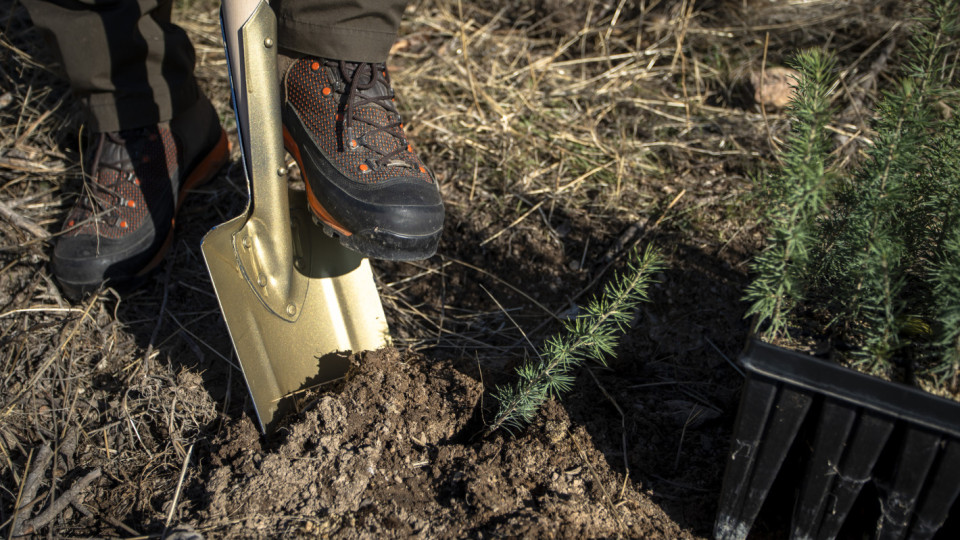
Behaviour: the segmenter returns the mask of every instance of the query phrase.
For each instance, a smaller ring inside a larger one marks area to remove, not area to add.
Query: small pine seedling
[[[937,300],[936,316],[939,326],[937,333],[937,344],[941,356],[930,371],[940,385],[949,384],[952,388],[957,388],[960,371],[960,224],[955,224],[949,236],[943,243],[943,252],[939,262],[932,273],[934,296]]]
[[[803,300],[807,282],[810,254],[818,241],[815,234],[816,220],[826,208],[830,186],[829,164],[830,139],[825,128],[831,116],[830,97],[836,82],[833,58],[820,50],[810,50],[799,53],[794,63],[801,76],[789,111],[793,127],[780,157],[784,167],[769,176],[761,187],[766,198],[773,202],[767,216],[771,231],[765,251],[754,259],[751,269],[757,276],[747,289],[745,299],[752,304],[746,316],[756,315],[755,329],[769,321],[768,335],[774,336],[785,331],[787,316],[796,304]]]
[[[928,3],[928,17],[919,20],[911,40],[903,75],[891,91],[885,93],[878,107],[874,127],[877,134],[866,161],[840,193],[834,213],[822,223],[826,232],[818,286],[832,301],[831,311],[838,314],[851,341],[859,345],[853,356],[854,365],[867,372],[888,375],[905,347],[915,345],[911,336],[915,322],[930,315],[936,297],[931,295],[931,261],[943,252],[942,239],[956,201],[947,202],[957,175],[956,122],[943,122],[934,105],[939,101],[950,101],[948,48],[958,31],[958,3],[954,0],[933,0]]]
[[[648,248],[641,257],[635,252],[626,270],[616,275],[605,287],[601,295],[590,302],[584,313],[564,325],[564,330],[546,341],[537,358],[529,361],[516,369],[520,380],[514,385],[498,386],[493,394],[499,405],[499,411],[486,433],[490,433],[502,427],[519,429],[531,422],[541,405],[551,396],[557,396],[571,388],[574,380],[573,370],[590,359],[605,365],[606,357],[614,356],[620,334],[624,332],[639,304],[646,301],[649,284],[653,282],[652,276],[663,268],[662,258],[657,251]]]
[[[751,304],[748,315],[757,315],[756,330],[765,324],[764,338],[783,336],[791,309],[805,302],[815,303],[831,320],[820,332],[830,329],[854,351],[847,358],[862,371],[892,377],[902,365],[907,378],[933,376],[938,386],[950,381],[955,388],[960,371],[960,173],[960,119],[943,111],[958,110],[957,46],[960,35],[960,0],[928,0],[926,15],[915,24],[901,75],[878,103],[873,124],[875,136],[862,165],[850,174],[827,162],[831,147],[824,129],[830,117],[828,93],[834,85],[830,57],[815,51],[801,53],[795,62],[801,74],[791,113],[794,128],[781,156],[782,166],[762,187],[771,209],[768,245],[751,266],[756,277],[745,293]]]

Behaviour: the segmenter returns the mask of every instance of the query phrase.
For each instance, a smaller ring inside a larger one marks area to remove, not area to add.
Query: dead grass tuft
[[[411,136],[439,176],[456,231],[447,241],[477,243],[484,253],[503,253],[532,258],[544,269],[525,283],[518,273],[498,273],[505,293],[527,308],[526,318],[554,318],[570,308],[569,300],[546,305],[515,292],[532,288],[537,277],[554,291],[568,283],[591,284],[585,276],[624,252],[605,252],[623,235],[657,215],[680,193],[690,190],[675,217],[681,230],[725,244],[740,234],[750,211],[737,203],[749,186],[748,177],[773,159],[787,122],[780,112],[760,109],[750,78],[759,79],[764,58],[770,67],[781,66],[796,49],[824,45],[842,52],[845,87],[836,104],[844,111],[832,128],[850,161],[869,139],[868,119],[859,114],[876,95],[899,35],[900,5],[892,2],[759,2],[628,2],[553,0],[533,4],[503,1],[490,8],[471,2],[424,1],[411,9],[393,56],[394,77]],[[417,306],[415,279],[450,279],[450,270],[471,273],[471,279],[490,279],[467,265],[487,266],[460,256],[457,248],[441,250],[442,257],[387,285],[394,319],[419,329],[414,338],[401,334],[400,343],[416,347],[485,348],[491,343],[482,336],[501,333],[505,321],[495,308],[466,314]],[[523,345],[517,334],[507,348]]]

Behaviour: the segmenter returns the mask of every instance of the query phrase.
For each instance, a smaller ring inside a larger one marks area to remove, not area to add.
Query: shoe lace
[[[393,102],[394,94],[387,75],[385,66],[381,64],[348,62],[344,61],[328,61],[329,65],[339,70],[342,79],[348,86],[343,114],[342,146],[346,139],[356,140],[359,146],[363,146],[378,155],[370,162],[373,167],[392,166],[416,168],[416,164],[404,153],[407,148],[399,113]],[[364,107],[374,104],[386,110],[387,117],[394,120],[382,124],[360,114]],[[375,143],[379,133],[385,134],[397,142],[391,150]],[[359,137],[353,137],[354,125],[359,122],[370,127]],[[385,94],[376,92],[378,88],[385,88],[389,91]]]
[[[98,138],[88,174],[84,171],[83,178],[83,190],[77,204],[82,220],[93,219],[97,224],[111,214],[116,214],[118,209],[124,204],[123,197],[116,187],[122,182],[133,182],[136,178],[135,172],[123,169],[122,162],[114,162],[103,159],[105,147],[110,144],[127,147],[131,159],[135,159],[134,154],[140,153],[128,141],[136,141],[138,137],[131,137],[132,132],[115,132],[111,133],[101,133]],[[117,174],[103,174],[105,170],[112,170]]]

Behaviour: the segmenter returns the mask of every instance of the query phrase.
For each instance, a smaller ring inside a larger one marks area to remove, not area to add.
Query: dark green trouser
[[[184,31],[170,22],[173,0],[22,0],[36,26],[46,31],[58,51],[72,89],[87,105],[96,131],[116,131],[146,126],[166,121],[195,103],[200,95],[193,74],[195,52]],[[279,17],[278,40],[281,47],[296,53],[346,60],[378,62],[385,61],[396,36],[406,0],[273,0],[271,4]]]

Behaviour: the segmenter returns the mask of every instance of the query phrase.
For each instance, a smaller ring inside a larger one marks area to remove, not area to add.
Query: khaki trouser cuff
[[[180,88],[173,94],[155,89],[155,94],[147,96],[124,96],[111,93],[97,93],[84,98],[90,116],[89,121],[94,132],[112,132],[147,127],[169,121],[175,116],[197,103],[200,98],[200,91],[195,83]]]
[[[390,50],[397,38],[396,32],[379,32],[366,29],[348,27],[343,25],[331,26],[315,24],[291,20],[281,14],[278,21],[279,27],[279,45],[284,49],[306,55],[355,62],[386,62]]]

